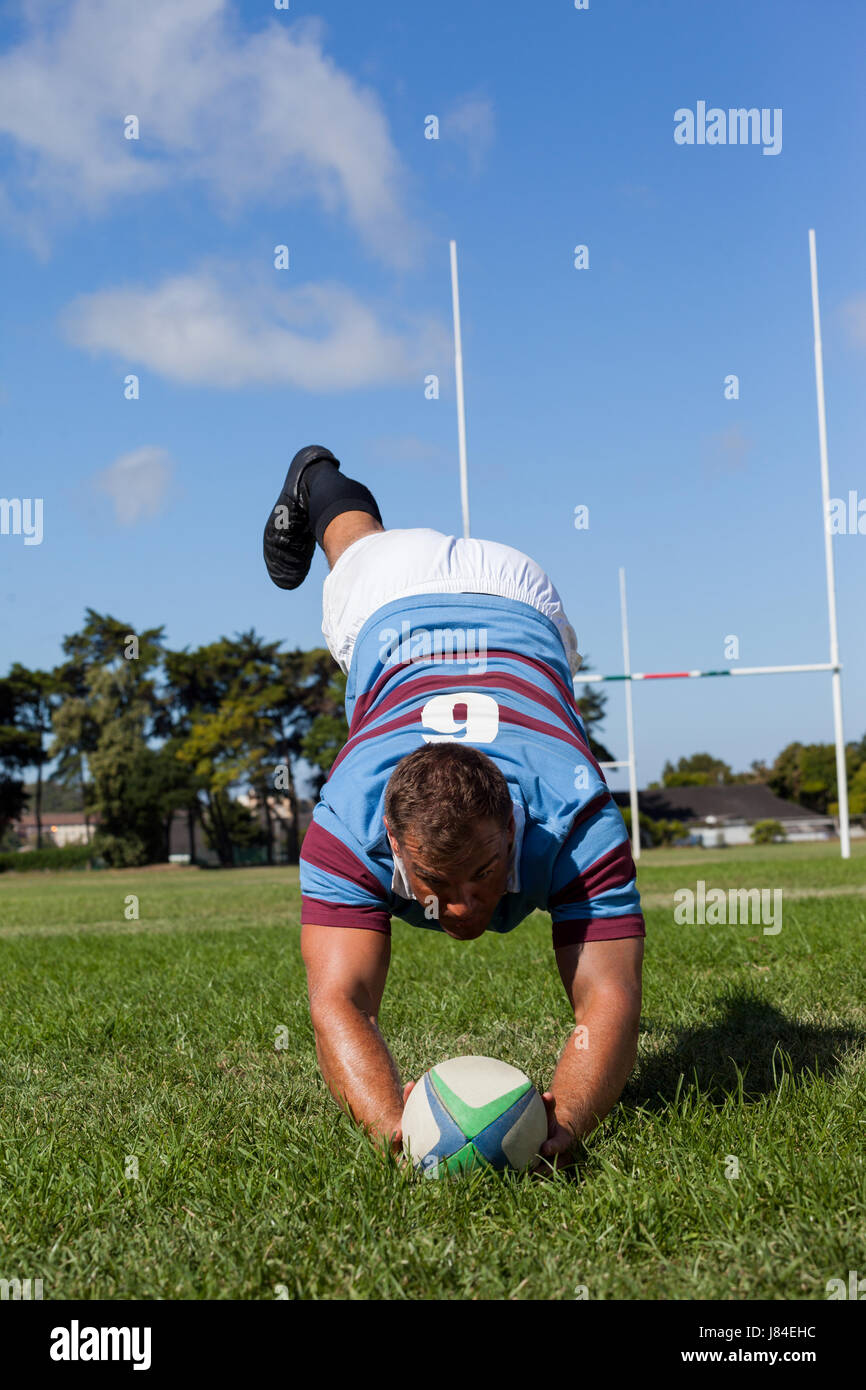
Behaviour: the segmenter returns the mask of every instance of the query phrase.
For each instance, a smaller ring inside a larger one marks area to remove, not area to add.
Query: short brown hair
[[[508,825],[512,807],[507,781],[498,766],[484,753],[470,745],[448,742],[425,745],[403,758],[397,765],[388,781],[385,797],[385,811],[391,833],[399,844],[410,830],[416,835],[433,862],[439,862],[466,851],[468,838],[478,821],[490,818],[503,828]]]

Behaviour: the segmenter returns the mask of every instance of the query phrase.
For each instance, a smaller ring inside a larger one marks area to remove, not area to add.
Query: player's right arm
[[[386,1136],[395,1152],[400,1149],[402,1112],[406,1088],[401,1088],[399,1073],[378,1026],[377,1020],[390,960],[390,936],[380,931],[303,923],[301,935],[301,950],[307,974],[311,1018],[321,1073],[334,1097],[377,1143]]]

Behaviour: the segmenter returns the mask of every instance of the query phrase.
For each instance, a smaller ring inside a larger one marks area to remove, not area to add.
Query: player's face
[[[497,905],[506,890],[509,858],[514,838],[514,820],[512,812],[508,826],[503,828],[490,819],[478,822],[473,835],[468,837],[465,851],[446,865],[431,863],[424,850],[423,841],[409,832],[399,849],[410,887],[419,901],[425,904],[432,897],[436,899],[439,924],[447,934],[458,940],[470,940],[479,937],[486,929]]]

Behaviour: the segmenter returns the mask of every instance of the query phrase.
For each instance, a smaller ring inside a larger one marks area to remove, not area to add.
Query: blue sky
[[[261,529],[295,450],[322,442],[375,491],[386,525],[461,532],[447,240],[459,241],[472,531],[526,550],[550,572],[594,670],[621,670],[617,567],[627,567],[634,669],[724,667],[724,638],[737,635],[743,665],[826,661],[828,650],[807,231],[817,229],[832,497],[865,496],[866,242],[864,235],[864,14],[852,3],[731,0],[726,5],[548,0],[542,5],[442,0],[434,6],[344,0],[277,11],[267,3],[157,0],[135,7],[90,0],[48,4],[7,3],[0,21],[0,215],[5,287],[0,313],[0,495],[45,500],[42,545],[0,535],[0,664],[52,665],[89,604],[139,628],[163,623],[171,646],[194,645],[249,628],[297,646],[321,644],[321,553],[303,589],[288,595],[269,584],[260,555]],[[793,741],[832,738],[830,680],[805,676],[640,685],[634,690],[640,783],[658,776],[664,760],[707,748],[740,769]],[[846,733],[859,738],[866,728],[865,534],[835,538]],[[782,147],[675,144],[674,111],[697,106],[782,108]],[[622,687],[611,687],[606,742],[625,756]],[[126,374],[140,376],[140,400],[123,399]],[[289,246],[289,270],[273,269],[275,245]],[[589,246],[589,269],[573,268],[574,245]],[[575,505],[589,506],[590,528],[574,530]],[[440,376],[440,399],[424,399],[427,374]],[[139,117],[139,140],[122,138],[127,115]],[[724,399],[727,374],[739,376],[739,400]],[[439,140],[424,139],[426,116],[439,117]]]

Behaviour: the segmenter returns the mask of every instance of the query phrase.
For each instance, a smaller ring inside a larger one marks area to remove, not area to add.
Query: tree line
[[[43,803],[46,768],[52,763],[51,788],[62,787],[93,829],[93,851],[110,867],[134,866],[167,859],[171,823],[178,812],[185,814],[191,853],[196,823],[224,866],[234,862],[237,848],[262,843],[269,863],[273,862],[277,837],[273,811],[281,798],[288,808],[288,860],[298,860],[298,775],[302,758],[316,796],[348,734],[344,712],[345,680],[326,648],[286,651],[252,631],[191,649],[169,650],[162,627],[138,631],[112,617],[87,608],[82,630],[62,639],[63,660],[53,670],[33,670],[15,662],[0,683],[0,845],[12,848],[12,826],[28,808],[34,812],[38,849],[45,840]],[[265,824],[236,798],[240,789],[252,792]],[[32,790],[24,779],[31,771]]]
[[[18,847],[12,827],[28,808],[35,814],[37,849],[44,844],[46,769],[50,766],[51,809],[76,808],[93,828],[93,853],[114,868],[167,860],[171,825],[179,812],[185,817],[191,858],[198,824],[222,865],[234,864],[238,850],[261,844],[268,862],[274,862],[279,835],[274,812],[282,800],[288,809],[285,857],[296,863],[299,856],[298,785],[302,761],[316,797],[349,733],[344,711],[346,679],[325,648],[284,650],[251,631],[191,649],[169,650],[162,627],[140,631],[88,607],[81,630],[62,639],[63,661],[47,672],[15,663],[0,681],[0,850]],[[837,812],[834,745],[792,743],[770,765],[755,761],[748,772],[735,774],[728,764],[706,752],[664,765],[662,786],[763,783],[778,795],[823,815]],[[597,737],[607,703],[600,691],[585,685],[578,701],[593,753],[601,762],[614,759]],[[852,815],[866,815],[866,735],[846,749]],[[240,790],[252,792],[258,816],[236,798]]]
[[[726,762],[708,753],[699,753],[678,760],[677,764],[666,762],[662,771],[662,782],[651,783],[649,789],[684,786],[715,786],[739,784],[764,784],[776,795],[823,816],[838,814],[838,797],[835,744],[805,744],[799,741],[786,745],[770,766],[762,761],[754,761],[747,772],[736,774]],[[866,733],[860,740],[846,744],[846,776],[849,794],[849,811],[852,816],[866,815]]]

